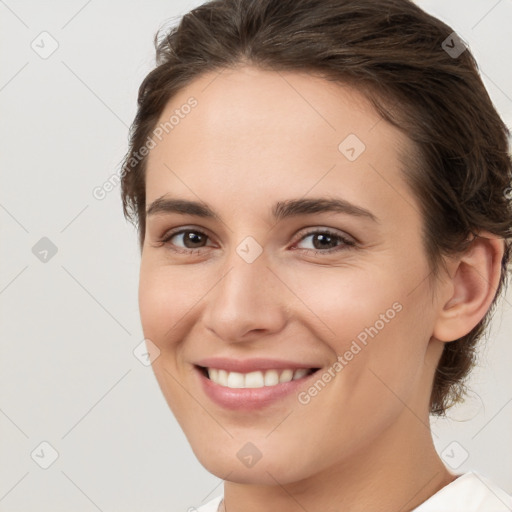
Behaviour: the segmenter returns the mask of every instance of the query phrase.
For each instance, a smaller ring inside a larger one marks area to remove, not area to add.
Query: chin
[[[243,462],[238,458],[236,449],[231,450],[228,448],[223,452],[211,453],[204,453],[194,450],[195,455],[203,467],[210,473],[223,480],[241,484],[264,485],[269,485],[274,486],[278,483],[284,485],[302,480],[309,475],[303,474],[302,468],[296,465],[292,466],[288,457],[280,450],[275,450],[274,454],[280,458],[271,458],[263,456],[251,466],[245,466]]]

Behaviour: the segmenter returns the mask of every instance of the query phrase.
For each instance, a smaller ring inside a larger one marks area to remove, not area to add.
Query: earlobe
[[[441,341],[451,341],[461,338],[471,331],[480,321],[484,317],[490,306],[496,293],[501,273],[501,265],[504,249],[504,240],[489,233],[481,233],[475,237],[467,251],[455,260],[447,282],[442,285],[449,290],[449,296],[440,306],[439,314],[434,328],[433,337]]]

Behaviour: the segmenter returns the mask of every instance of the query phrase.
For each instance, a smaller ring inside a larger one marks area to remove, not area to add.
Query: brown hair
[[[433,414],[442,415],[451,404],[461,401],[466,389],[464,382],[475,361],[475,346],[484,331],[505,281],[510,251],[512,210],[509,196],[512,174],[512,164],[508,149],[508,130],[496,111],[481,80],[475,60],[448,25],[423,11],[409,0],[224,0],[212,0],[184,15],[179,24],[160,37],[160,31],[155,37],[157,67],[146,76],[139,89],[137,113],[130,132],[130,147],[123,163],[121,184],[124,216],[138,226],[140,249],[145,237],[145,158],[137,153],[151,135],[166,105],[176,92],[204,73],[247,64],[270,70],[286,70],[312,73],[342,84],[354,85],[368,97],[381,117],[401,130],[415,143],[416,154],[401,155],[405,177],[419,202],[424,220],[423,240],[434,277],[444,256],[466,250],[471,236],[483,229],[506,239],[500,282],[490,310],[478,325],[464,337],[446,344],[434,377],[429,410]],[[450,48],[465,51],[453,53]]]

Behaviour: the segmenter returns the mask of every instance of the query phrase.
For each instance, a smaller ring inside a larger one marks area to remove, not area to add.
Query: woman
[[[512,510],[512,499],[483,475],[451,473],[434,450],[428,414],[441,415],[464,396],[463,380],[472,367],[475,348],[504,283],[509,259],[512,211],[508,196],[512,167],[507,145],[507,129],[495,110],[480,79],[472,55],[452,29],[407,0],[214,0],[193,10],[157,44],[157,67],[143,81],[122,180],[124,213],[139,226],[141,258],[139,301],[142,325],[159,385],[199,460],[207,470],[225,480],[224,493],[198,510],[235,512],[321,510],[379,511]]]

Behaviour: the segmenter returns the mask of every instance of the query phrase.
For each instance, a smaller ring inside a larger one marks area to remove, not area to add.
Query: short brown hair
[[[162,36],[160,31],[155,37],[157,67],[146,76],[139,89],[137,113],[130,132],[130,147],[123,163],[121,188],[124,216],[138,226],[141,250],[145,239],[145,178],[146,158],[133,158],[151,135],[166,105],[176,92],[204,73],[248,64],[269,70],[309,72],[341,84],[354,85],[368,97],[381,117],[404,132],[414,142],[415,155],[401,155],[406,179],[419,202],[424,222],[422,238],[434,277],[444,256],[464,251],[473,236],[483,229],[505,239],[500,282],[490,309],[480,323],[462,338],[446,344],[434,377],[429,410],[433,414],[442,415],[450,405],[462,400],[466,389],[464,382],[475,362],[475,346],[485,329],[505,280],[509,261],[512,212],[510,194],[512,167],[507,138],[510,134],[494,107],[481,79],[473,56],[449,26],[425,12],[408,0],[236,0],[212,0],[194,9],[182,17],[180,23]],[[459,55],[446,51],[456,45],[463,52]]]

